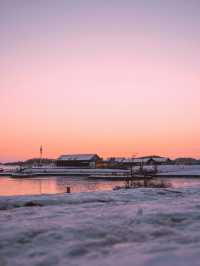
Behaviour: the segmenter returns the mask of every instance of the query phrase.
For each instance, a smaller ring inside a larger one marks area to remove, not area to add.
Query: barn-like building
[[[69,154],[67,155],[61,155],[56,161],[56,166],[59,167],[69,167],[74,168],[72,167],[79,168],[96,168],[96,166],[102,159],[96,154]]]

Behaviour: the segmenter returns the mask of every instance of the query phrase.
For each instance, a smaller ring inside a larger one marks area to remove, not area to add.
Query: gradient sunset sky
[[[40,144],[44,145],[44,156],[54,158],[63,153],[97,153],[103,156],[130,156],[136,153],[140,156],[147,154],[159,154],[173,157],[188,156],[200,157],[200,0],[195,0],[98,0],[11,0],[0,0],[0,148],[0,161],[20,160],[38,156]]]

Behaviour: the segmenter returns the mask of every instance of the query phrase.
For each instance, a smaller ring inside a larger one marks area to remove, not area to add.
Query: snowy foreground
[[[46,196],[0,197],[0,265],[25,266],[77,265],[98,266],[106,265],[163,266],[200,266],[200,187],[198,188],[170,189],[146,189],[124,190],[108,192],[81,193]],[[41,206],[29,206],[35,204]]]

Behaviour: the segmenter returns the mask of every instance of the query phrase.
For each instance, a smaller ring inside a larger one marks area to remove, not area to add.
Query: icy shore
[[[146,189],[124,190],[109,192],[79,193],[48,196],[34,196],[0,197],[0,266],[8,266],[26,266],[39,265],[37,266],[66,265],[73,266],[77,265],[98,266],[106,265],[163,266],[199,266],[200,256],[199,252],[200,244],[200,188],[185,188],[183,189]],[[26,207],[31,206],[30,202],[38,206]]]

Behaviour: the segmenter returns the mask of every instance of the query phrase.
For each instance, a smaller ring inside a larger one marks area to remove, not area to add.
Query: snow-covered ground
[[[31,167],[33,168],[28,168],[23,171],[26,173],[30,173],[28,172],[35,173],[44,173],[49,174],[47,173],[56,174],[81,175],[85,175],[102,174],[112,174],[116,175],[117,174],[121,175],[125,174],[129,172],[129,170],[119,169],[110,169],[92,168],[74,168],[56,167]]]
[[[96,266],[112,266],[116,265],[137,266],[199,266],[200,262],[200,185],[194,188],[170,189],[146,189],[124,190],[108,192],[80,193],[46,196],[0,197],[0,266],[19,266],[36,266],[66,265],[73,266],[79,265]],[[42,206],[29,207],[30,201]]]
[[[115,169],[91,169],[75,168],[51,167],[53,166],[49,167],[43,166],[45,167],[38,167],[28,168],[23,171],[26,173],[38,173],[42,174],[73,175],[115,175],[115,176],[120,178],[122,175],[126,175],[129,170]],[[162,174],[162,176],[179,176],[177,175],[184,176],[200,176],[200,165],[160,165],[156,168],[158,169],[158,174]],[[14,166],[1,166],[0,168],[3,168],[5,172],[10,172],[15,171],[15,170],[20,167]],[[154,166],[144,166],[144,169],[149,170],[154,170]],[[141,169],[139,168],[141,167],[138,166],[134,167],[134,171],[136,172]]]
[[[55,173],[59,174],[63,173],[68,174],[86,174],[90,175],[99,174],[104,174],[104,175],[108,174],[119,175],[119,179],[121,174],[125,174],[129,171],[125,170],[115,169],[82,169],[74,168],[76,169],[66,168],[51,168],[53,167],[47,168],[48,167],[38,168],[36,167],[31,169],[27,169],[27,172],[30,171],[33,173],[41,172],[50,173]],[[200,165],[160,165],[156,168],[158,169],[158,173],[164,175],[168,176],[179,175],[191,176],[192,175],[196,176],[200,175]],[[144,166],[144,169],[148,170],[152,170],[155,168],[152,166]],[[137,172],[140,168],[141,167],[137,166],[133,169]]]
[[[187,177],[188,176],[200,176],[200,165],[159,165],[157,166],[158,174],[162,174],[162,176],[164,175],[169,176],[173,176],[173,175],[177,176],[179,175]],[[150,171],[155,169],[154,166],[144,166],[144,169],[148,171],[148,170]],[[136,172],[140,169],[138,166],[134,168]]]
[[[10,172],[15,171],[20,168],[19,166],[15,165],[1,165],[0,163],[0,168],[4,170],[6,173],[7,171]]]
[[[161,173],[162,173],[162,175],[170,176],[177,175],[181,175],[190,176],[195,175],[193,176],[199,175],[200,177],[200,165],[161,165],[159,166],[158,167],[158,172]]]

